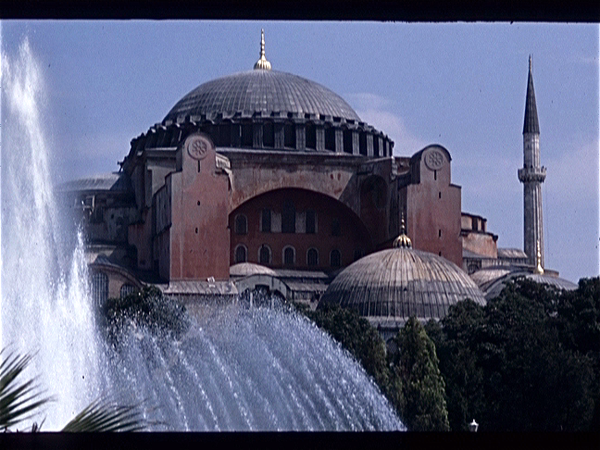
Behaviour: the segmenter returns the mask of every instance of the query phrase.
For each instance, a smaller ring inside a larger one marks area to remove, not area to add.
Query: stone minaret
[[[528,255],[528,264],[544,266],[543,223],[542,200],[541,185],[546,176],[546,168],[540,165],[539,127],[534,89],[532,70],[532,59],[530,55],[529,60],[529,70],[524,123],[523,134],[524,162],[523,168],[518,170],[518,176],[524,187],[524,252]]]

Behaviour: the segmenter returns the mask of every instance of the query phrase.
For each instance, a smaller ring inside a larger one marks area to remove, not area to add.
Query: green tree
[[[428,336],[424,328],[416,318],[411,317],[394,339],[397,346],[397,351],[393,359],[394,373],[400,377],[404,402],[403,410],[401,416],[408,429],[412,431],[449,431],[448,417],[445,396],[445,385],[438,366],[438,360],[434,343]]]
[[[385,344],[378,333],[367,320],[362,317],[354,310],[341,308],[336,306],[314,311],[303,311],[307,316],[314,321],[316,325],[327,332],[347,350],[352,354],[365,370],[376,382],[385,394],[388,390],[389,376],[389,370],[387,365]]]
[[[577,290],[564,292],[560,297],[557,306],[557,312],[556,321],[562,341],[566,348],[576,351],[590,358],[595,376],[592,388],[595,406],[592,422],[590,428],[596,431],[600,431],[600,277],[580,279]]]
[[[445,381],[448,415],[450,427],[453,431],[467,431],[469,422],[474,419],[480,420],[485,409],[485,396],[483,383],[484,377],[483,369],[479,365],[478,357],[476,349],[478,338],[484,315],[483,307],[470,300],[466,300],[453,305],[450,309],[447,316],[440,322],[432,321],[428,322],[425,328],[427,333],[433,341],[440,361],[439,367]]]
[[[356,311],[335,306],[331,306],[314,312],[302,307],[296,309],[315,322],[317,326],[329,334],[360,363],[365,370],[374,380],[382,392],[400,414],[404,406],[401,378],[391,371],[386,350],[385,343],[379,334],[366,319],[360,316]]]
[[[518,431],[526,430],[547,431],[588,429],[593,411],[592,389],[594,378],[591,360],[580,352],[566,348],[561,340],[557,324],[560,320],[557,310],[560,303],[561,292],[546,285],[523,279],[508,284],[499,296],[489,302],[484,309],[485,315],[477,340],[476,351],[480,366],[484,371],[484,384],[486,409],[480,422],[482,430],[486,429]]]

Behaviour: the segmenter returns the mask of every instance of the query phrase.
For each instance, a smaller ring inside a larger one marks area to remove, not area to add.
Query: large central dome
[[[359,122],[360,118],[349,104],[338,95],[320,84],[292,74],[270,70],[251,70],[216,79],[201,85],[183,97],[171,110],[164,119],[176,122],[184,121],[185,116],[195,116],[221,114],[231,115],[238,113],[261,113],[269,115],[274,112],[318,115],[342,118]]]

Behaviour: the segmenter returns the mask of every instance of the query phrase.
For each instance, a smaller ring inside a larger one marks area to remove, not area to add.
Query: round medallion
[[[195,135],[187,139],[186,146],[188,154],[194,159],[199,160],[204,159],[207,155],[208,151],[210,147],[210,143],[204,136]]]
[[[438,170],[442,168],[444,164],[445,160],[444,155],[438,150],[429,150],[425,156],[425,163],[427,167],[431,170]]]

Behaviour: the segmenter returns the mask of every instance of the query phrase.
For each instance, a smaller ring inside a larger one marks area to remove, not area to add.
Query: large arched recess
[[[341,254],[341,267],[349,265],[358,257],[373,251],[373,240],[370,232],[358,215],[343,203],[327,195],[305,189],[285,188],[270,191],[251,198],[232,211],[229,216],[229,226],[231,234],[230,261],[234,265],[234,249],[241,244],[247,246],[248,262],[258,263],[260,247],[265,244],[270,247],[272,259],[268,267],[307,270],[320,270],[327,271],[339,268],[331,265],[331,251],[338,250]],[[247,231],[243,234],[236,233],[235,224],[236,216],[244,215],[247,219]],[[293,264],[284,264],[284,248],[292,246],[295,251],[295,259]],[[306,254],[310,248],[318,249],[318,264],[309,266]],[[295,216],[293,232],[283,224],[290,215],[292,205]],[[270,226],[265,226],[264,222],[270,215],[271,221]],[[310,216],[314,217],[314,227],[306,224],[313,221]],[[263,213],[265,209],[271,213]]]

